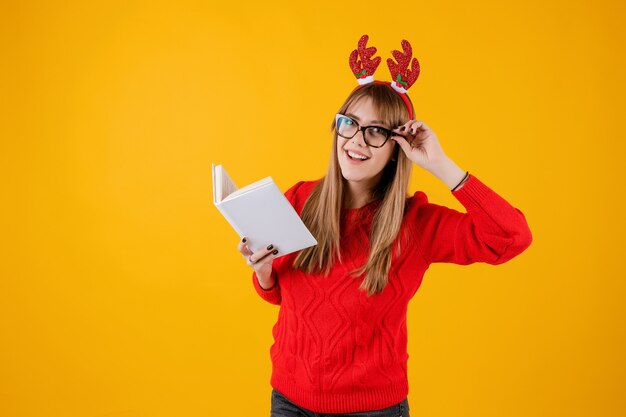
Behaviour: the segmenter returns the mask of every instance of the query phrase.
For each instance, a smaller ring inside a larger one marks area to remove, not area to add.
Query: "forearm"
[[[260,287],[265,290],[270,290],[275,286],[276,282],[276,275],[273,269],[270,275],[269,273],[269,276],[264,276],[257,274],[258,279]]]
[[[465,176],[466,171],[462,170],[456,163],[446,156],[445,158],[428,169],[428,171],[445,183],[451,191]],[[455,190],[458,190],[464,186],[462,185]]]

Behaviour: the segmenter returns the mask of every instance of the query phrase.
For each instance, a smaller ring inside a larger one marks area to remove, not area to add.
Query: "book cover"
[[[277,258],[308,247],[316,245],[317,241],[308,229],[292,205],[270,176],[239,189],[235,184],[221,165],[212,164],[213,186],[213,194],[214,204],[231,226],[242,239],[245,235],[249,240],[248,247],[254,252],[267,247],[271,242],[278,251]]]

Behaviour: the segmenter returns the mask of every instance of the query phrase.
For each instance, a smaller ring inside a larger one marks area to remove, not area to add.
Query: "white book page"
[[[237,186],[235,184],[229,176],[223,167],[223,166],[219,165],[218,168],[219,177],[221,180],[221,194],[219,197],[221,202],[227,198],[238,190]]]
[[[262,187],[273,181],[272,180],[271,177],[267,177],[263,179],[255,182],[235,191],[230,194],[225,198],[221,201],[229,200],[236,197],[237,196],[253,190]]]

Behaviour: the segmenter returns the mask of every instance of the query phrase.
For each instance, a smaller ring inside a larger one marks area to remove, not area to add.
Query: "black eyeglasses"
[[[349,117],[341,114],[336,114],[336,131],[338,135],[346,139],[351,139],[361,130],[365,143],[369,146],[377,148],[381,148],[394,133],[390,130],[380,126],[365,126],[361,127],[356,121]]]

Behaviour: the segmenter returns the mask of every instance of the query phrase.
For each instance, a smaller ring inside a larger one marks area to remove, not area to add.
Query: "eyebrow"
[[[355,119],[358,122],[360,122],[360,119],[355,115],[350,113],[346,113],[346,116],[348,116]],[[384,122],[380,120],[373,120],[369,123],[375,123],[384,124]]]

